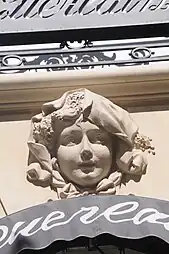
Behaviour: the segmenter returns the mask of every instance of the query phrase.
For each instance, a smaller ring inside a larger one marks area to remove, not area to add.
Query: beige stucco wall
[[[0,193],[2,201],[8,213],[11,213],[24,208],[30,206],[45,202],[50,198],[51,198],[52,194],[47,188],[36,187],[31,184],[27,182],[25,172],[27,163],[28,153],[27,142],[29,131],[30,121],[14,121],[10,122],[0,122],[0,138],[1,142],[0,165],[1,178],[0,179]]]
[[[30,183],[26,180],[26,174],[25,174],[27,163],[28,150],[26,142],[29,134],[30,123],[29,119],[24,121],[9,121],[0,123],[0,138],[1,142],[0,165],[0,192],[3,203],[8,213],[11,213],[29,206],[45,202],[50,198],[55,198],[55,193],[49,189],[35,186]],[[136,122],[140,127],[141,132],[149,136],[153,139],[153,143],[156,148],[156,156],[149,155],[149,163],[146,175],[142,177],[141,181],[137,183],[130,181],[127,186],[123,186],[120,192],[122,194],[132,194],[144,196],[153,197],[164,199],[169,199],[169,188],[168,184],[169,180],[169,163],[168,156],[169,134],[168,132],[169,128],[169,110],[163,111],[154,111],[148,112],[144,111],[136,113],[132,113],[132,116]]]
[[[2,204],[0,204],[0,218],[5,216],[6,215],[4,210]]]
[[[140,128],[141,133],[145,134],[152,138],[153,144],[155,147],[156,155],[148,155],[148,159],[149,165],[148,163],[147,173],[142,177],[141,181],[137,183],[132,181],[129,182],[126,187],[124,185],[121,190],[121,194],[129,194],[131,193],[136,195],[152,197],[164,199],[169,199],[169,152],[168,148],[169,144],[169,110],[164,111],[158,111],[144,112],[134,113],[131,115]]]

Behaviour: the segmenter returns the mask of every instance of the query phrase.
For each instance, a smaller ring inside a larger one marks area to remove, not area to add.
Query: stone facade
[[[169,199],[168,188],[168,178],[169,176],[167,154],[168,156],[168,140],[169,114],[169,106],[167,102],[169,87],[168,74],[164,73],[165,67],[162,70],[158,65],[159,74],[154,82],[154,74],[155,70],[146,68],[141,68],[140,80],[136,82],[134,72],[128,69],[128,80],[124,83],[124,75],[123,71],[116,75],[118,87],[113,78],[115,74],[109,75],[109,92],[104,90],[103,85],[108,83],[105,75],[105,71],[103,71],[102,87],[95,83],[99,83],[98,78],[94,80],[91,79],[90,83],[95,85],[84,84],[85,77],[80,87],[86,87],[101,95],[105,96],[114,101],[119,105],[126,108],[130,113],[135,123],[139,126],[140,132],[152,138],[156,151],[155,157],[149,154],[147,172],[142,177],[141,181],[131,180],[120,188],[119,193],[127,195],[131,194],[164,199]],[[30,81],[32,88],[27,92],[28,98],[19,97],[20,103],[16,103],[15,93],[18,89],[18,94],[26,94],[26,90],[20,88],[14,79],[14,90],[13,97],[7,96],[12,91],[8,88],[2,92],[4,96],[1,111],[0,133],[1,139],[0,168],[1,173],[0,188],[1,199],[8,214],[41,203],[46,202],[51,199],[56,199],[56,192],[51,190],[49,186],[43,187],[32,184],[26,179],[27,161],[29,150],[27,146],[27,142],[29,135],[31,123],[30,118],[40,111],[40,97],[37,98],[38,104],[36,104],[36,96],[32,102],[27,100],[33,90],[33,85],[40,86],[35,75]],[[66,87],[62,90],[57,86],[59,78],[56,76],[50,83],[51,75],[46,78],[55,91],[54,96],[52,92],[47,94],[46,102],[60,97],[63,92],[71,88]],[[42,91],[42,98],[41,105],[45,100],[45,95],[42,90],[39,86],[39,91],[38,97]],[[80,76],[74,76],[71,81],[73,84],[73,79],[77,84]],[[2,85],[6,83],[11,85],[9,80],[1,79]],[[0,217],[5,215],[2,206],[0,212]],[[29,78],[25,75],[25,87],[28,82]],[[137,69],[139,74],[141,67],[135,68],[135,72]],[[127,72],[125,68],[125,77],[127,77]],[[77,85],[70,85],[74,89]],[[27,104],[24,106],[24,99]]]

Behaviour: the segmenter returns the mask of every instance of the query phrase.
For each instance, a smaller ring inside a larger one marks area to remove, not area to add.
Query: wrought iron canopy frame
[[[95,41],[92,42],[87,40],[81,42],[77,42],[75,47],[74,43],[63,41],[62,43],[58,44],[51,48],[49,46],[47,47],[43,44],[38,46],[40,48],[25,50],[26,49],[14,50],[0,51],[0,74],[8,73],[7,74],[14,72],[23,72],[32,70],[39,71],[37,70],[56,71],[82,69],[90,69],[98,66],[102,67],[107,66],[111,66],[113,65],[117,67],[138,65],[143,64],[149,64],[154,62],[165,61],[169,61],[169,44],[169,38],[164,39],[144,40],[140,41],[130,42],[123,42],[117,43],[104,41],[99,44]],[[10,61],[14,60],[14,62]]]

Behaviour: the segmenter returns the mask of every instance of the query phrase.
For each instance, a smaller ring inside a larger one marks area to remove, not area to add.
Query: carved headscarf
[[[53,161],[51,153],[53,136],[57,128],[57,125],[62,123],[65,121],[74,121],[81,117],[87,119],[96,125],[105,129],[109,133],[118,137],[119,142],[118,149],[116,153],[116,161],[118,168],[119,174],[122,175],[122,173],[142,175],[145,170],[147,163],[143,151],[146,149],[153,149],[148,138],[139,135],[137,126],[132,119],[127,111],[118,106],[107,99],[86,89],[79,89],[64,93],[62,97],[52,102],[46,103],[42,106],[42,113],[33,117],[32,120],[32,124],[30,136],[28,142],[28,146],[30,151],[29,160],[29,167],[27,173],[29,181],[39,180],[43,182],[49,181],[51,186],[52,185],[58,188],[62,188],[61,194],[58,194],[60,198],[75,196],[79,193],[77,189],[72,183],[66,184],[65,181],[60,174],[58,169],[56,170],[53,169]],[[113,176],[115,180],[118,176],[110,174],[110,181]],[[111,193],[116,192],[115,185]],[[119,180],[117,184],[118,186],[120,184]]]

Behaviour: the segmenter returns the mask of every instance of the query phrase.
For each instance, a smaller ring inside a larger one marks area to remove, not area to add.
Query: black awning
[[[33,250],[44,249],[54,244],[56,250],[60,250],[65,242],[71,243],[77,241],[85,242],[85,239],[96,239],[100,244],[104,242],[110,244],[113,240],[115,244],[119,245],[119,241],[126,245],[136,244],[143,245],[157,245],[160,249],[160,246],[169,246],[169,202],[156,199],[147,198],[132,196],[88,196],[86,197],[55,201],[32,207],[3,218],[0,221],[0,253],[7,254],[12,254],[17,253],[22,250]]]

